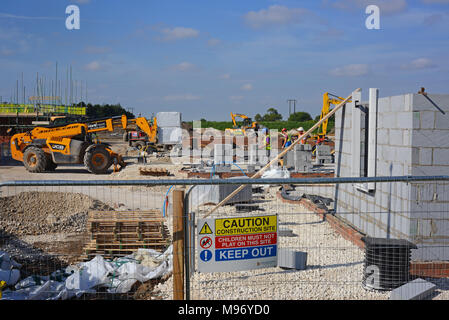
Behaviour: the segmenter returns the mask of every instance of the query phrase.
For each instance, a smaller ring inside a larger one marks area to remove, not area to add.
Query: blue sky
[[[162,111],[182,111],[184,121],[205,118],[211,120],[230,120],[230,112],[244,113],[252,117],[257,113],[264,114],[269,107],[276,107],[285,118],[289,117],[287,99],[297,99],[296,111],[306,111],[315,116],[320,113],[322,94],[327,91],[346,97],[354,89],[361,87],[365,98],[370,87],[380,88],[380,96],[417,92],[420,87],[425,87],[429,93],[448,93],[449,67],[449,0],[318,0],[314,1],[232,0],[221,1],[199,0],[182,1],[56,0],[2,0],[0,7],[0,96],[9,100],[23,71],[27,96],[31,95],[36,81],[36,74],[45,77],[48,85],[55,76],[55,65],[57,61],[64,89],[67,66],[72,65],[73,80],[87,82],[89,103],[119,103],[145,116]],[[380,30],[368,30],[365,26],[366,15],[365,8],[372,3],[380,7]],[[76,4],[80,10],[80,30],[66,30],[66,6]]]

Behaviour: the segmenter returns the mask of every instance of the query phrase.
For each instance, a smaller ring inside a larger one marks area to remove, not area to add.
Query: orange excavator
[[[246,136],[247,134],[246,130],[247,131],[248,129],[252,129],[257,131],[259,129],[259,125],[258,122],[253,122],[252,119],[247,116],[243,114],[235,114],[231,112],[231,116],[233,123],[233,128],[229,128],[225,129],[225,134],[228,135],[241,135]],[[240,127],[238,126],[236,121],[236,117],[239,117],[243,119],[242,125]]]
[[[36,127],[27,132],[15,134],[10,141],[12,158],[23,162],[26,169],[30,172],[36,173],[55,170],[58,164],[84,164],[88,171],[95,174],[99,174],[106,173],[109,168],[114,164],[114,172],[119,170],[126,165],[121,155],[114,152],[107,143],[102,143],[94,137],[96,132],[107,131],[114,131],[115,128],[121,128],[126,129],[129,123],[144,123],[140,125],[147,130],[148,134],[156,135],[156,133],[150,125],[141,119],[127,119],[126,115],[121,116],[84,121],[61,125],[53,125],[41,127]]]
[[[344,98],[338,96],[330,93],[326,91],[323,95],[323,103],[320,117],[320,121],[331,111],[330,107],[332,106],[330,105],[337,105],[342,102]],[[318,133],[310,138],[315,141],[316,144],[320,144],[326,140],[328,122],[327,118],[318,128]]]

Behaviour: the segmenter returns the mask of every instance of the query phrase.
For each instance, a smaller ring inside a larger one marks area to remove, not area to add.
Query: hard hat
[[[300,127],[296,130],[299,131],[304,131],[303,127]]]
[[[264,133],[268,133],[268,129],[267,128],[263,128],[262,132]]]

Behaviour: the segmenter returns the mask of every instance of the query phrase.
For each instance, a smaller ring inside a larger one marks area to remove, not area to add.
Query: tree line
[[[104,105],[96,104],[89,104],[91,103],[86,104],[83,102],[81,102],[76,105],[78,107],[86,107],[86,116],[89,118],[104,118],[116,116],[120,116],[124,114],[129,118],[135,118],[134,114],[126,110],[119,104],[102,104]]]

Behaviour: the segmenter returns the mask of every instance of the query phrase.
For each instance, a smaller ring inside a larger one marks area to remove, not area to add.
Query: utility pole
[[[287,101],[289,105],[289,117],[291,114],[291,105],[293,102],[293,111],[294,109],[293,113],[296,113],[296,104],[297,100],[293,99],[288,99]]]

